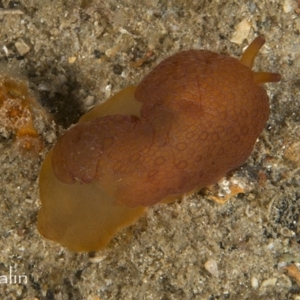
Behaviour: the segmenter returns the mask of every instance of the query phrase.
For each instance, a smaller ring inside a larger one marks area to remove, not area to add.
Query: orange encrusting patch
[[[11,78],[5,75],[0,75],[0,126],[4,128],[15,136],[15,143],[20,151],[24,151],[24,153],[38,154],[43,148],[43,142],[34,125],[33,118],[33,108],[39,108],[39,112],[46,117],[46,114],[34,97],[30,95],[28,87],[23,81]]]
[[[40,180],[42,207],[45,213],[39,215],[39,230],[45,236],[66,245],[66,242],[58,226],[52,225],[62,219],[66,231],[78,217],[81,225],[75,230],[85,233],[87,227],[92,231],[94,226],[84,225],[79,215],[66,214],[64,206],[60,208],[53,198],[60,196],[72,212],[73,205],[86,206],[84,193],[71,191],[81,186],[90,197],[94,192],[100,195],[92,200],[107,204],[106,212],[97,211],[99,220],[104,228],[111,228],[102,219],[117,207],[126,207],[131,211],[138,210],[138,214],[132,213],[135,217],[142,211],[141,207],[173,199],[187,193],[215,183],[229,171],[243,164],[250,154],[257,138],[263,129],[269,116],[269,103],[267,94],[263,87],[255,82],[255,74],[248,66],[252,65],[258,46],[249,45],[250,51],[243,58],[242,63],[235,59],[205,50],[195,50],[183,51],[168,58],[161,63],[135,87],[126,88],[102,105],[98,106],[81,118],[78,125],[73,127],[59,139],[53,150],[52,158],[47,157],[40,174],[48,180]],[[74,241],[85,249],[96,250],[94,242],[91,248],[86,241]],[[279,79],[276,74],[268,73],[261,81]],[[55,189],[50,189],[52,180],[55,184]],[[113,233],[121,226],[114,225]],[[95,230],[95,234],[88,231],[95,239],[97,234]],[[52,177],[46,178],[50,169]],[[103,230],[97,237],[102,238]],[[59,234],[49,234],[52,230]],[[135,218],[130,217],[128,224]],[[44,185],[50,187],[44,190]],[[89,193],[89,187],[94,191]],[[45,210],[44,206],[52,209]],[[95,192],[95,188],[102,191]],[[72,249],[72,244],[67,246]]]

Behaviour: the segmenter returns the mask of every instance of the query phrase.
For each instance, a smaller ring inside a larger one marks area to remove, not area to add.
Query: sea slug
[[[65,133],[46,157],[42,166],[39,182],[42,207],[38,216],[38,230],[44,237],[56,241],[74,251],[94,251],[104,247],[121,227],[131,224],[142,214],[147,206],[171,200],[217,182],[229,171],[242,165],[250,155],[257,138],[264,128],[269,116],[269,100],[263,84],[267,82],[276,82],[281,79],[278,73],[252,72],[253,60],[264,43],[263,37],[259,36],[248,47],[240,60],[205,50],[192,50],[180,52],[164,60],[137,85],[128,87],[81,117],[78,123]]]

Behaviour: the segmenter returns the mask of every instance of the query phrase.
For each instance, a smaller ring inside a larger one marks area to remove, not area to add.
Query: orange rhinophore
[[[166,59],[147,75],[137,87],[127,87],[103,104],[96,107],[81,118],[79,123],[65,133],[46,157],[40,173],[40,197],[42,204],[38,217],[38,228],[41,234],[47,238],[56,241],[74,251],[93,251],[104,247],[119,229],[134,222],[144,211],[145,207],[161,202],[166,202],[215,183],[233,169],[243,164],[251,153],[256,140],[264,128],[269,116],[269,100],[262,83],[280,81],[280,75],[274,73],[252,72],[253,60],[264,42],[263,37],[258,37],[251,43],[240,60],[205,50],[191,50],[178,53]]]

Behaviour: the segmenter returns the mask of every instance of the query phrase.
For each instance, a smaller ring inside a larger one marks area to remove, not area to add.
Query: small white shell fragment
[[[47,91],[47,92],[51,91],[52,88],[50,83],[42,82],[44,83],[40,83],[38,86],[38,90],[41,91]]]
[[[0,17],[4,16],[5,15],[21,15],[25,13],[21,10],[17,9],[2,8],[1,10],[0,8]]]
[[[71,57],[69,57],[68,60],[69,64],[71,64],[75,63],[75,62],[77,59],[77,57],[73,56]]]
[[[258,279],[256,277],[252,277],[251,280],[251,284],[252,288],[256,290],[257,288],[258,290],[259,284]]]
[[[24,56],[26,54],[30,51],[30,47],[21,39],[19,39],[19,40],[15,42],[15,46],[20,56]]]
[[[284,0],[283,7],[283,9],[284,13],[288,13],[292,11],[293,9],[293,2],[295,1],[291,0]]]
[[[106,84],[105,90],[105,94],[106,98],[109,98],[111,95],[112,86],[113,85],[109,84],[107,86]]]
[[[281,228],[280,232],[283,236],[287,237],[291,237],[295,236],[295,232],[291,230],[290,230],[286,227],[282,228]]]
[[[269,286],[275,286],[276,282],[277,282],[277,278],[273,278],[275,277],[271,278],[270,278],[263,281],[259,289],[261,291],[262,291],[268,287]]]
[[[206,261],[204,265],[205,269],[212,275],[215,277],[218,277],[219,276],[219,272],[217,262],[215,260],[211,259],[207,261]]]
[[[275,249],[274,248],[275,246],[273,242],[272,242],[268,244],[266,248],[269,250]]]
[[[2,48],[6,55],[8,56],[9,52],[6,46],[4,45]]]
[[[286,267],[288,263],[287,262],[279,261],[277,265],[278,266],[278,270],[279,269]]]
[[[105,256],[98,256],[94,257],[90,257],[89,260],[91,263],[99,263],[105,259],[107,257]]]
[[[250,31],[251,27],[251,25],[249,21],[245,18],[236,26],[235,32],[234,32],[230,41],[239,45],[241,45],[243,42],[247,37]]]
[[[93,105],[95,100],[95,97],[92,95],[87,96],[83,101],[83,104],[87,107],[89,107]]]
[[[245,212],[246,216],[249,218],[255,215],[255,211],[253,210],[251,210],[250,205],[247,205]]]

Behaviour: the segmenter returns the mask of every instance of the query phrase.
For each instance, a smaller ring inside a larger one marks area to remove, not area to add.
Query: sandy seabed
[[[160,0],[140,1],[127,0],[113,1],[29,0],[12,1],[2,0],[0,8],[0,57],[2,72],[26,79],[39,102],[52,116],[51,120],[35,115],[35,125],[45,145],[41,154],[37,156],[24,155],[16,150],[13,133],[9,135],[1,122],[0,149],[1,172],[0,213],[0,293],[4,299],[86,299],[90,300],[121,299],[203,299],[207,300],[238,299],[300,299],[299,274],[285,267],[300,264],[300,187],[300,132],[299,118],[300,22],[296,1],[289,0],[259,1]],[[92,106],[103,101],[121,89],[131,84],[138,84],[142,77],[163,59],[176,52],[193,48],[210,50],[238,58],[249,43],[259,34],[265,35],[266,43],[255,61],[255,69],[281,73],[283,80],[279,83],[266,85],[271,105],[271,116],[248,162],[211,190],[180,199],[174,204],[153,206],[136,224],[122,230],[102,252],[83,254],[75,254],[41,237],[36,228],[37,213],[40,206],[37,181],[41,162],[59,135]],[[231,198],[223,205],[210,200],[232,192],[235,185],[245,192]]]

